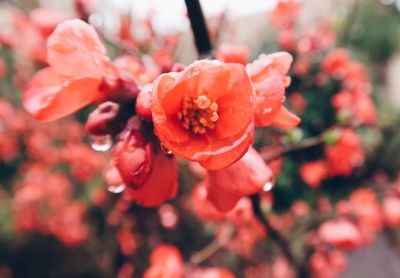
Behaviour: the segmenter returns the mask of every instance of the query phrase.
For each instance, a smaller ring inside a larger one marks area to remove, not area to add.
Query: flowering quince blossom
[[[359,166],[363,163],[365,155],[363,148],[362,148],[360,139],[357,134],[353,130],[349,128],[341,129],[338,141],[334,145],[325,147],[325,153],[327,161],[328,169],[328,174],[331,176],[349,176],[354,168]]]
[[[285,52],[279,52],[268,55],[263,54],[256,60],[252,63],[246,66],[246,70],[249,75],[254,86],[256,95],[255,104],[254,121],[257,126],[268,126],[272,125],[284,128],[292,128],[296,126],[300,123],[300,119],[295,115],[290,112],[282,105],[285,100],[285,87],[290,84],[290,78],[286,76],[288,72],[293,59],[289,53]]]
[[[201,60],[193,63],[181,72],[164,74],[155,80],[151,97],[152,115],[155,131],[161,142],[168,150],[177,155],[193,161],[197,161],[204,167],[208,169],[218,169],[228,166],[238,160],[247,150],[253,142],[253,106],[254,96],[252,86],[243,66],[238,64],[229,64],[216,61]]]
[[[273,176],[271,171],[257,151],[252,148],[250,148],[248,152],[237,162],[223,169],[207,172],[206,182],[208,186],[208,199],[221,211],[228,211],[235,207],[236,203],[244,196],[248,196],[257,193],[262,190],[267,183],[272,183],[272,178]]]
[[[399,227],[400,225],[400,198],[397,196],[386,196],[383,203],[383,210],[385,221],[388,227],[395,228]]]
[[[105,94],[100,90],[100,86],[104,78],[113,80],[115,76],[110,59],[106,56],[105,49],[93,27],[77,19],[65,21],[57,26],[53,33],[49,37],[47,43],[47,60],[49,67],[43,69],[34,75],[30,82],[27,84],[23,98],[23,102],[26,109],[35,116],[38,120],[45,121],[57,119],[72,113],[89,104],[105,98]]]
[[[150,268],[144,273],[143,278],[152,278],[165,277],[178,278],[183,277],[183,260],[181,255],[178,249],[171,245],[165,244],[160,244],[153,250],[150,256]]]
[[[323,161],[314,161],[312,162],[308,162],[304,164],[300,167],[300,175],[304,182],[311,187],[314,188],[318,187],[321,183],[323,179],[327,176],[328,171],[326,163]]]
[[[174,197],[177,191],[177,163],[172,154],[198,163],[208,170],[206,179],[207,197],[218,210],[225,212],[232,210],[241,198],[261,191],[266,184],[272,184],[272,173],[259,154],[252,147],[254,126],[277,126],[283,128],[292,128],[299,124],[300,119],[284,107],[285,89],[291,80],[286,76],[292,61],[291,55],[285,52],[261,56],[251,64],[227,63],[215,60],[199,60],[186,67],[174,66],[171,72],[162,74],[151,83],[138,88],[135,79],[154,80],[150,73],[144,79],[140,62],[129,56],[121,56],[112,63],[106,54],[105,49],[93,27],[80,20],[68,20],[58,25],[49,37],[47,57],[48,67],[38,72],[27,85],[23,98],[25,108],[39,120],[45,121],[57,119],[72,113],[91,103],[102,103],[90,114],[86,124],[86,131],[95,136],[116,135],[111,168],[105,177],[109,185],[116,187],[124,187],[134,201],[146,207],[157,206]],[[135,101],[128,121],[123,115],[124,101]],[[242,63],[247,59],[244,49],[239,49]],[[228,56],[237,50],[224,50]],[[163,149],[170,153],[169,158]]]
[[[345,250],[354,250],[360,247],[363,243],[362,235],[357,226],[348,220],[344,219],[337,219],[324,222],[319,228],[318,233],[319,237],[324,241],[340,249]]]
[[[184,264],[182,256],[180,252],[177,248],[172,245],[168,244],[158,244],[152,251],[150,257],[150,266],[143,275],[143,278],[159,278],[163,277],[167,278],[181,278],[185,277],[192,278],[206,278],[210,277],[215,278],[233,278],[235,277],[231,272],[226,269],[222,268],[195,268],[187,270],[184,268]]]

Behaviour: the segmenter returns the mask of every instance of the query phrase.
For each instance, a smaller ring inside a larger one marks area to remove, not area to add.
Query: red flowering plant
[[[174,49],[180,43],[178,34],[160,36],[152,27],[152,16],[140,22],[118,13],[119,26],[112,34],[102,32],[91,25],[96,5],[90,1],[75,1],[76,14],[66,16],[50,10],[38,9],[26,14],[14,14],[7,30],[0,32],[0,43],[16,57],[14,65],[25,64],[23,77],[19,70],[14,76],[8,64],[0,62],[0,75],[22,87],[22,105],[40,124],[36,123],[5,100],[0,101],[0,159],[4,172],[11,166],[18,175],[11,178],[0,176],[0,182],[10,182],[11,186],[0,195],[12,216],[12,230],[20,232],[36,232],[44,236],[53,236],[66,245],[78,247],[94,256],[90,263],[100,272],[119,277],[281,277],[338,277],[347,267],[346,253],[373,243],[384,227],[394,229],[400,226],[400,202],[398,186],[391,171],[376,164],[382,128],[372,95],[373,85],[365,65],[352,58],[350,50],[335,47],[341,43],[328,18],[302,29],[299,23],[304,8],[301,1],[281,0],[266,18],[277,32],[276,40],[267,39],[277,52],[255,55],[245,46],[222,42],[213,53],[198,1],[186,1],[190,21],[200,59],[185,65],[175,63]],[[146,29],[145,36],[135,36],[134,28]],[[73,119],[60,119],[69,116],[78,118],[84,125]]]

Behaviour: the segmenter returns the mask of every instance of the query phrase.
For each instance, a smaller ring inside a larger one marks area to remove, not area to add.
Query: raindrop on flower
[[[116,194],[122,193],[125,189],[125,185],[123,184],[116,186],[110,186],[106,189],[110,192]]]
[[[263,187],[263,191],[267,192],[271,190],[273,188],[273,184],[271,182],[267,182]]]
[[[99,152],[104,152],[108,151],[111,147],[112,145],[112,141],[111,136],[107,135],[105,136],[92,136],[91,139],[92,140],[91,145],[92,149]]]
[[[168,158],[171,158],[175,155],[171,152],[173,151],[168,150],[165,146],[161,144],[161,148],[163,152],[167,155]]]

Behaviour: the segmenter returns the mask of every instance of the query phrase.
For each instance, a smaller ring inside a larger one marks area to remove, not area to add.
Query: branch
[[[185,0],[186,5],[188,13],[195,42],[199,57],[206,57],[211,55],[212,48],[204,16],[200,5],[199,0]]]
[[[234,230],[232,229],[225,234],[220,238],[216,238],[210,243],[200,250],[191,256],[190,261],[192,264],[196,264],[196,265],[200,264],[205,261],[223,247],[231,240],[234,234]]]
[[[288,241],[276,230],[275,230],[264,216],[264,214],[262,211],[260,203],[260,196],[257,194],[251,196],[252,206],[255,217],[259,220],[266,230],[270,239],[280,248],[283,254],[291,265],[293,266],[298,278],[303,278],[307,277],[307,270],[305,266],[296,259],[291,250]]]
[[[324,141],[323,137],[321,136],[317,136],[315,137],[309,138],[304,140],[297,144],[293,145],[283,146],[281,149],[274,153],[270,154],[265,154],[267,153],[261,154],[261,155],[266,162],[269,162],[278,158],[284,155],[290,154],[295,152],[309,148],[314,147],[323,143]]]

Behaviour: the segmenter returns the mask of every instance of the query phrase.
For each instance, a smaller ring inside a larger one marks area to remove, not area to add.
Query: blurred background
[[[187,65],[198,58],[183,0],[101,0],[85,1],[62,0],[56,1],[0,0],[0,277],[140,277],[149,265],[148,257],[153,247],[161,242],[173,243],[182,253],[184,260],[192,262],[193,254],[214,240],[215,234],[223,241],[224,233],[232,227],[246,226],[245,232],[228,246],[221,245],[199,264],[207,266],[223,266],[239,277],[291,277],[285,271],[287,263],[277,264],[275,249],[267,242],[258,245],[259,233],[243,224],[234,223],[230,220],[208,221],[193,208],[192,188],[199,180],[187,164],[181,165],[179,194],[177,198],[157,208],[146,209],[136,205],[118,188],[108,186],[104,180],[110,157],[111,141],[96,142],[86,134],[83,127],[89,108],[71,117],[50,123],[38,123],[22,109],[21,100],[23,88],[34,73],[45,64],[45,40],[56,24],[68,18],[78,17],[86,20],[95,27],[106,46],[110,57],[115,58],[122,53],[137,56],[145,67],[164,70],[176,62]],[[329,107],[330,99],[339,89],[337,81],[325,81],[321,64],[328,53],[336,48],[343,48],[364,67],[378,119],[371,124],[355,124],[365,152],[365,161],[350,175],[324,181],[318,189],[311,188],[298,173],[301,164],[317,156],[321,150],[289,156],[283,163],[272,197],[264,195],[266,210],[271,212],[283,233],[305,231],[299,235],[304,241],[322,214],[321,203],[328,203],[331,209],[341,200],[347,200],[353,191],[364,186],[375,189],[378,184],[395,184],[400,165],[400,0],[314,0],[292,1],[264,0],[202,0],[201,3],[217,58],[219,46],[223,44],[248,48],[251,62],[260,54],[283,50],[289,51],[295,58],[291,73],[292,83],[288,89],[288,105],[295,109],[304,121],[299,128],[282,136],[290,144],[315,135],[337,124],[348,124],[350,115]],[[332,276],[319,276],[310,272],[310,277],[400,277],[400,221],[392,225],[383,224],[369,243],[346,252],[348,265]],[[262,150],[265,135],[271,143],[274,138],[267,132],[260,132],[254,145]],[[388,193],[378,186],[376,197],[381,204]],[[296,2],[291,9],[279,9],[281,2]],[[400,216],[400,204],[396,203],[395,214]],[[304,215],[294,209],[306,206]],[[386,222],[384,206],[381,221]],[[350,106],[362,101],[353,99]]]

